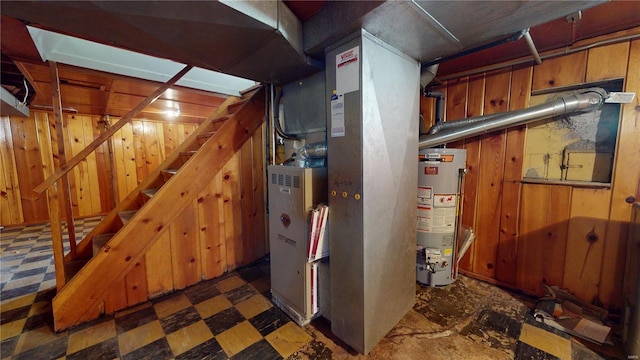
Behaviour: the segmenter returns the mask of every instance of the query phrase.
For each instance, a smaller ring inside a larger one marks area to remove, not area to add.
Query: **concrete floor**
[[[412,309],[367,356],[360,354],[332,335],[329,322],[321,318],[314,321],[305,328],[314,339],[293,355],[290,359],[464,359],[579,359],[594,360],[603,358],[561,332],[541,330],[549,339],[548,344],[563,344],[567,349],[551,349],[552,354],[519,340],[523,326],[540,328],[545,326],[536,322],[531,315],[531,309],[535,304],[536,299],[516,295],[493,285],[461,275],[456,282],[448,286],[440,288],[433,288],[416,285],[416,304]],[[613,355],[608,355],[604,358],[624,358],[619,351],[613,351]]]

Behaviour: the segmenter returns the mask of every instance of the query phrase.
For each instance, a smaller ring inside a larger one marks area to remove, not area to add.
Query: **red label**
[[[438,173],[438,167],[425,167],[424,170],[424,174],[427,175],[437,175]]]

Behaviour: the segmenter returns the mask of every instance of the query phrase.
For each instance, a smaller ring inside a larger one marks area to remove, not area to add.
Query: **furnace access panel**
[[[318,312],[320,297],[324,295],[321,285],[325,283],[324,279],[319,279],[328,267],[325,262],[315,262],[311,263],[307,262],[309,231],[309,212],[321,203],[326,203],[327,189],[327,168],[304,168],[274,165],[268,167],[269,195],[269,212],[272,301],[300,325],[306,325]]]

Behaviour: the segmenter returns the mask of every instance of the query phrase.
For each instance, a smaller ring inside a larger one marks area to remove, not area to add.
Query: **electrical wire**
[[[291,140],[299,140],[298,136],[293,134],[289,134],[283,131],[280,123],[280,119],[279,114],[280,116],[279,105],[283,94],[283,90],[281,87],[277,92],[275,96],[274,103],[274,128],[276,132],[281,138]]]
[[[26,78],[23,77],[23,82],[25,89],[25,95],[23,101],[19,103],[23,106],[27,106],[27,101],[29,93],[29,88],[26,81]]]

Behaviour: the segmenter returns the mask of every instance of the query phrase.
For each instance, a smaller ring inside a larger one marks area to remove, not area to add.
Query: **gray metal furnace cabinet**
[[[363,30],[326,51],[328,166],[330,260],[331,331],[360,353],[367,354],[412,307],[415,301],[415,264],[417,173],[420,64]]]
[[[301,326],[308,324],[314,317],[321,314],[313,310],[320,307],[329,308],[321,303],[320,296],[325,297],[327,292],[323,285],[325,279],[318,279],[320,273],[326,277],[325,273],[326,262],[317,261],[313,263],[307,262],[309,235],[309,213],[321,203],[326,203],[327,189],[327,168],[302,168],[290,166],[270,165],[268,171],[270,264],[272,301]]]

